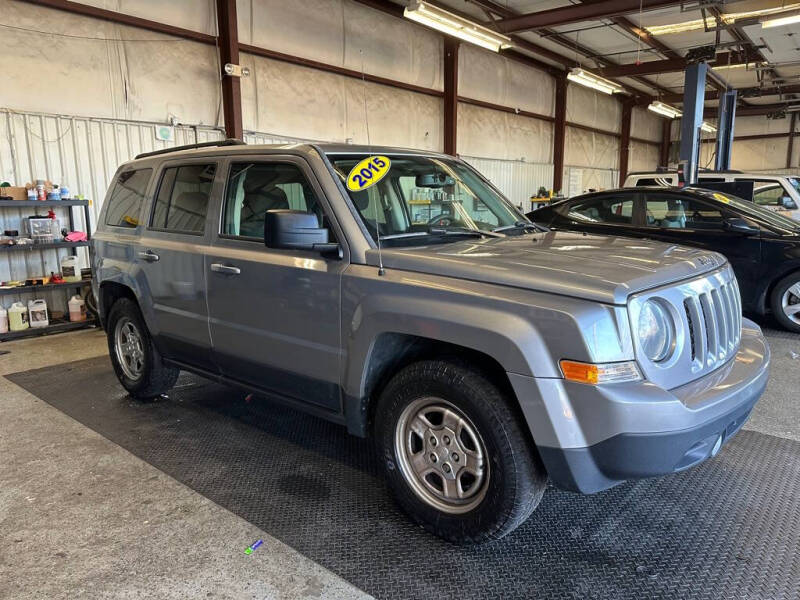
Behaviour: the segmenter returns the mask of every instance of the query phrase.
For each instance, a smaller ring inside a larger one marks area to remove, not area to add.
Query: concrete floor
[[[346,582],[245,521],[188,488],[8,381],[3,375],[107,354],[105,338],[99,330],[0,344],[0,369],[0,599],[59,598],[354,598],[367,596]],[[800,336],[768,330],[773,357],[771,381],[745,428],[800,441],[800,421],[795,404],[800,383]],[[243,551],[257,538],[265,544],[248,557]]]
[[[99,598],[216,598],[247,599],[282,598],[367,598],[365,594],[254,526],[178,482],[0,376],[0,600]],[[82,332],[0,344],[0,351],[11,351],[0,357],[0,375],[106,354],[105,335],[99,331]],[[265,543],[248,557],[243,551],[258,538]]]

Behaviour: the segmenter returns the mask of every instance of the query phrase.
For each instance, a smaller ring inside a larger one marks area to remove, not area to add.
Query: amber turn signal
[[[584,384],[595,385],[605,383],[617,383],[641,380],[641,374],[635,362],[623,362],[617,363],[595,364],[566,360],[561,360],[560,365],[565,379]]]

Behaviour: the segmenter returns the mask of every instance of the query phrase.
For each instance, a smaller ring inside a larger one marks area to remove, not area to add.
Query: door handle
[[[148,262],[156,262],[161,258],[156,254],[150,250],[146,250],[148,251],[139,252],[138,257]]]
[[[214,263],[210,265],[211,271],[224,274],[231,275],[237,275],[241,273],[241,269],[237,267],[231,266],[226,265],[218,263]]]

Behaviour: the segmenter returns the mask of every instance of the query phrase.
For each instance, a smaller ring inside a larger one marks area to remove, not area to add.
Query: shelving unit
[[[0,210],[8,208],[67,208],[69,228],[70,232],[75,230],[75,216],[72,208],[82,208],[84,230],[90,239],[90,204],[88,200],[38,201],[0,200]],[[80,322],[71,322],[67,320],[51,320],[49,326],[42,328],[29,328],[25,330],[0,334],[0,342],[30,337],[75,330],[96,325],[95,319],[90,319]],[[77,255],[77,249],[83,247],[90,247],[90,241],[83,242],[57,242],[41,244],[26,244],[0,247],[0,254],[8,252],[33,252],[51,250],[56,250],[64,248],[70,249],[73,255]],[[42,293],[54,291],[61,289],[77,289],[91,283],[91,280],[82,280],[81,282],[38,285],[29,285],[0,289],[0,296],[28,293]],[[29,274],[29,276],[41,276],[46,274]],[[51,311],[53,307],[49,306],[47,310]]]

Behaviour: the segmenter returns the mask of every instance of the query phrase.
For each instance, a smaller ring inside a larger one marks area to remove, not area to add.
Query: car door
[[[652,191],[644,195],[645,223],[641,230],[647,237],[667,242],[702,248],[718,252],[726,256],[733,267],[740,284],[743,298],[754,290],[760,274],[761,256],[761,239],[760,230],[750,234],[728,230],[725,225],[725,220],[729,218],[742,218],[742,216],[724,207],[722,203],[715,203],[697,198],[688,194]],[[758,224],[754,222],[747,223],[758,229]]]
[[[554,229],[564,229],[604,235],[633,235],[632,229],[637,221],[637,200],[639,196],[639,191],[619,191],[592,195],[587,197],[580,197],[553,207],[556,215],[550,226]]]
[[[147,305],[142,309],[150,312],[149,326],[159,348],[165,357],[206,370],[213,370],[213,362],[211,358],[206,299],[206,274],[204,266],[204,253],[210,244],[211,230],[208,218],[210,198],[220,184],[216,182],[218,165],[216,160],[196,159],[177,162],[173,161],[164,163],[157,177],[157,184],[145,231],[138,243],[136,262],[142,273],[145,287],[143,294]]]
[[[312,171],[305,161],[296,156],[276,156],[257,160],[230,160],[226,166],[227,181],[219,222],[212,249],[207,259],[208,301],[214,358],[223,376],[271,392],[333,411],[340,411],[340,280],[347,263],[347,245],[341,244],[342,255],[322,255],[319,251],[275,249],[264,246],[264,214],[269,210],[289,209],[315,213],[321,225],[330,228],[331,239],[343,240]]]

